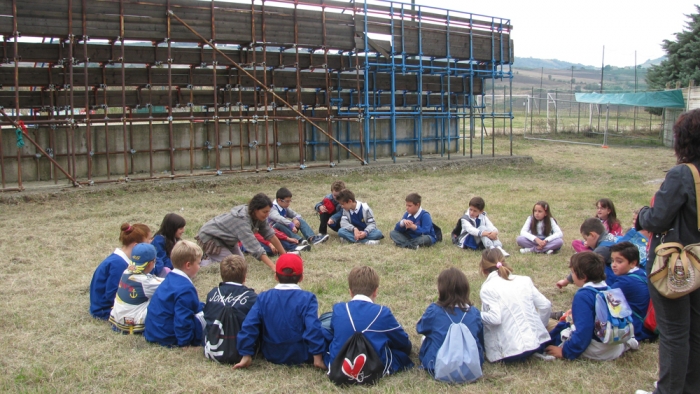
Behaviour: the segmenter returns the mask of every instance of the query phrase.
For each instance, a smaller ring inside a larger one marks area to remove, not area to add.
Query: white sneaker
[[[367,245],[379,245],[380,243],[380,241],[378,240],[368,240],[368,241],[364,243]]]
[[[291,251],[285,253],[296,255],[299,256],[300,254],[300,252],[295,250],[296,251]]]
[[[531,253],[531,249],[529,248],[522,248],[519,250],[521,254]]]
[[[549,255],[550,255],[554,253],[556,251],[552,250],[549,250],[545,253]]]
[[[300,240],[299,245],[309,245],[309,242],[306,240]]]
[[[541,353],[535,353],[534,352],[533,357],[540,359],[544,361],[552,361],[556,360],[556,357],[549,355],[548,355]]]
[[[503,253],[504,257],[508,257],[511,255],[505,251],[502,247],[496,247]]]
[[[639,344],[637,340],[634,338],[632,338],[628,340],[625,345],[630,349],[635,350],[636,350],[639,348]]]
[[[296,253],[297,252],[306,251],[310,251],[311,249],[311,245],[300,245],[295,248]]]
[[[653,394],[653,392],[649,391],[641,390],[637,390],[636,389],[635,394]]]

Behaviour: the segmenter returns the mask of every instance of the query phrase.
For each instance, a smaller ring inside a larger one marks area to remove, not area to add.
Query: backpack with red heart
[[[381,313],[383,306],[373,321],[363,331],[357,331],[355,326],[347,304],[346,307],[350,321],[355,332],[345,343],[334,360],[332,362],[329,369],[328,375],[331,381],[337,385],[341,386],[348,385],[371,385],[377,383],[380,378],[384,375],[385,367],[373,346],[363,333],[368,330]]]

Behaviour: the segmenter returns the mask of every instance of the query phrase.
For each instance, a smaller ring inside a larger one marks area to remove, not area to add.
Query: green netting
[[[676,108],[685,108],[685,103],[681,89],[674,90],[650,92],[630,93],[608,93],[604,94],[596,93],[576,93],[575,96],[577,102],[585,103],[623,105],[643,107]]]

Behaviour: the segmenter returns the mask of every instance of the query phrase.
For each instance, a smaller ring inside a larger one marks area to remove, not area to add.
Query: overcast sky
[[[605,46],[605,64],[616,66],[633,66],[635,62],[634,55],[637,50],[637,64],[665,55],[660,45],[663,39],[674,39],[673,34],[682,30],[688,20],[684,15],[695,12],[694,2],[700,4],[700,0],[664,0],[660,1],[640,0],[589,0],[577,2],[556,0],[506,0],[484,1],[452,0],[416,0],[416,4],[426,5],[510,19],[513,26],[513,38],[517,66],[517,57],[531,57],[547,59],[554,59],[600,67],[602,59],[603,46]]]

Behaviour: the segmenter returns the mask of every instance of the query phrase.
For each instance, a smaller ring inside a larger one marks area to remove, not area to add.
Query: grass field
[[[188,220],[184,238],[192,240],[201,224],[262,191],[271,195],[283,185],[295,192],[292,207],[305,216],[313,228],[318,225],[312,205],[327,193],[334,176],[326,171],[307,172],[280,177],[232,177],[181,183],[133,184],[43,195],[30,195],[23,199],[2,197],[0,208],[0,255],[4,266],[0,271],[0,391],[7,392],[276,392],[339,392],[321,371],[306,367],[280,367],[257,358],[250,369],[239,371],[203,359],[202,348],[168,349],[146,343],[141,337],[114,334],[105,322],[92,319],[88,313],[89,285],[95,266],[118,246],[118,229],[121,222],[145,222],[155,231],[165,213],[175,211]],[[380,229],[387,235],[404,211],[404,196],[415,191],[423,195],[423,206],[448,235],[472,196],[480,195],[487,201],[486,211],[499,230],[506,250],[513,254],[508,260],[518,274],[530,275],[542,293],[552,301],[554,310],[568,309],[575,287],[558,290],[553,283],[566,275],[571,240],[578,238],[578,225],[594,213],[594,203],[600,197],[611,197],[626,228],[635,209],[646,204],[675,160],[672,150],[661,148],[609,148],[527,141],[517,136],[513,152],[534,157],[534,164],[519,166],[497,166],[439,170],[408,170],[397,165],[396,171],[377,174],[351,174],[343,178],[352,191],[373,208]],[[306,275],[300,286],[317,294],[321,313],[349,298],[346,277],[351,267],[362,264],[374,266],[382,278],[377,301],[390,307],[414,344],[412,356],[416,364],[420,341],[414,326],[428,305],[437,299],[436,280],[439,271],[453,265],[466,272],[472,287],[472,301],[480,308],[479,289],[484,279],[478,272],[479,253],[460,250],[447,242],[417,251],[398,249],[386,238],[379,246],[341,245],[334,234],[330,241],[303,255]],[[640,349],[613,362],[565,361],[531,361],[511,366],[484,364],[484,378],[470,386],[450,386],[433,381],[425,372],[415,369],[382,380],[372,392],[456,392],[493,393],[603,392],[632,393],[636,389],[651,389],[657,370],[657,344],[642,344]],[[520,255],[514,241],[535,200],[547,199],[565,234],[565,246],[559,255]],[[249,257],[248,285],[260,292],[276,285],[269,268]],[[201,299],[220,281],[218,266],[203,268],[194,281]],[[507,139],[498,139],[496,152],[507,152]],[[354,388],[346,391],[359,392],[366,389]]]

